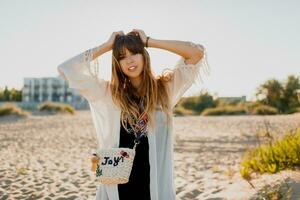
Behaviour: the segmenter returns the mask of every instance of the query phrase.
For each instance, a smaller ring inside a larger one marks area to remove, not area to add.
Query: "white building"
[[[37,104],[45,101],[49,101],[67,103],[71,105],[77,109],[87,109],[89,108],[87,100],[83,97],[75,90],[68,87],[68,83],[60,77],[47,77],[43,78],[24,78],[24,85],[22,91],[22,103],[29,104]]]

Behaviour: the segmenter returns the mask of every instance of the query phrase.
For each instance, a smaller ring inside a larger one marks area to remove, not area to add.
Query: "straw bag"
[[[101,149],[97,151],[94,155],[99,159],[94,161],[93,162],[93,166],[91,167],[95,169],[96,182],[103,184],[124,184],[128,182],[132,169],[133,162],[135,157],[135,152],[137,144],[139,144],[142,136],[146,135],[147,129],[147,125],[148,119],[146,114],[142,114],[137,123],[134,130],[135,137],[133,149],[129,148],[117,148]]]

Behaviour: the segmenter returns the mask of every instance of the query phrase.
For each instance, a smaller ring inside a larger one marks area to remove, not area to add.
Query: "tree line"
[[[0,101],[22,101],[22,90],[18,90],[14,88],[13,88],[9,90],[7,86],[6,85],[4,89],[0,88]]]
[[[267,110],[272,113],[285,114],[296,112],[298,112],[300,108],[300,97],[298,93],[300,92],[300,80],[299,76],[289,75],[286,80],[282,81],[275,79],[271,79],[266,81],[258,86],[255,93],[256,97],[256,101],[252,102],[237,102],[229,103],[223,102],[218,99],[214,99],[212,95],[207,92],[202,92],[197,96],[190,97],[186,97],[182,98],[176,106],[175,109],[179,114],[193,114],[200,115],[204,110],[208,109],[213,112],[216,113],[224,114],[232,112],[237,114],[241,113],[245,113],[254,107],[260,106],[259,110],[260,109]]]

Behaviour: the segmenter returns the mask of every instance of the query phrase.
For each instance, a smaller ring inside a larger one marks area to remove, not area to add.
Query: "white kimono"
[[[108,87],[109,81],[99,78],[91,72],[92,57],[96,47],[95,47],[67,60],[58,66],[58,70],[60,74],[68,83],[70,88],[78,90],[89,102],[91,113],[97,136],[99,148],[106,148],[119,147],[120,129],[120,118],[121,110],[113,103],[111,93]],[[148,138],[149,146],[150,180],[150,188],[151,200],[175,200],[175,189],[173,173],[173,116],[169,124],[166,124],[166,115],[161,111],[156,111],[155,115],[156,121],[156,126],[154,130],[149,128]],[[174,77],[169,84],[171,97],[171,103],[173,108],[185,92],[200,77],[200,69],[204,69],[207,73],[209,68],[206,58],[207,57],[205,49],[202,45],[198,44],[196,46],[204,51],[204,57],[196,64],[185,64],[182,56],[173,69],[171,69],[174,73]],[[118,189],[118,185],[98,185],[95,200],[119,200]],[[195,46],[194,42],[190,44]]]

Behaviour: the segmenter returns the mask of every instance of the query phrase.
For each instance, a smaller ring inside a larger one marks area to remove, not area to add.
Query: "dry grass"
[[[3,104],[0,108],[0,117],[3,116],[12,116],[25,117],[30,115],[30,113],[26,111],[23,110],[19,107],[13,103],[5,103],[7,104]]]

